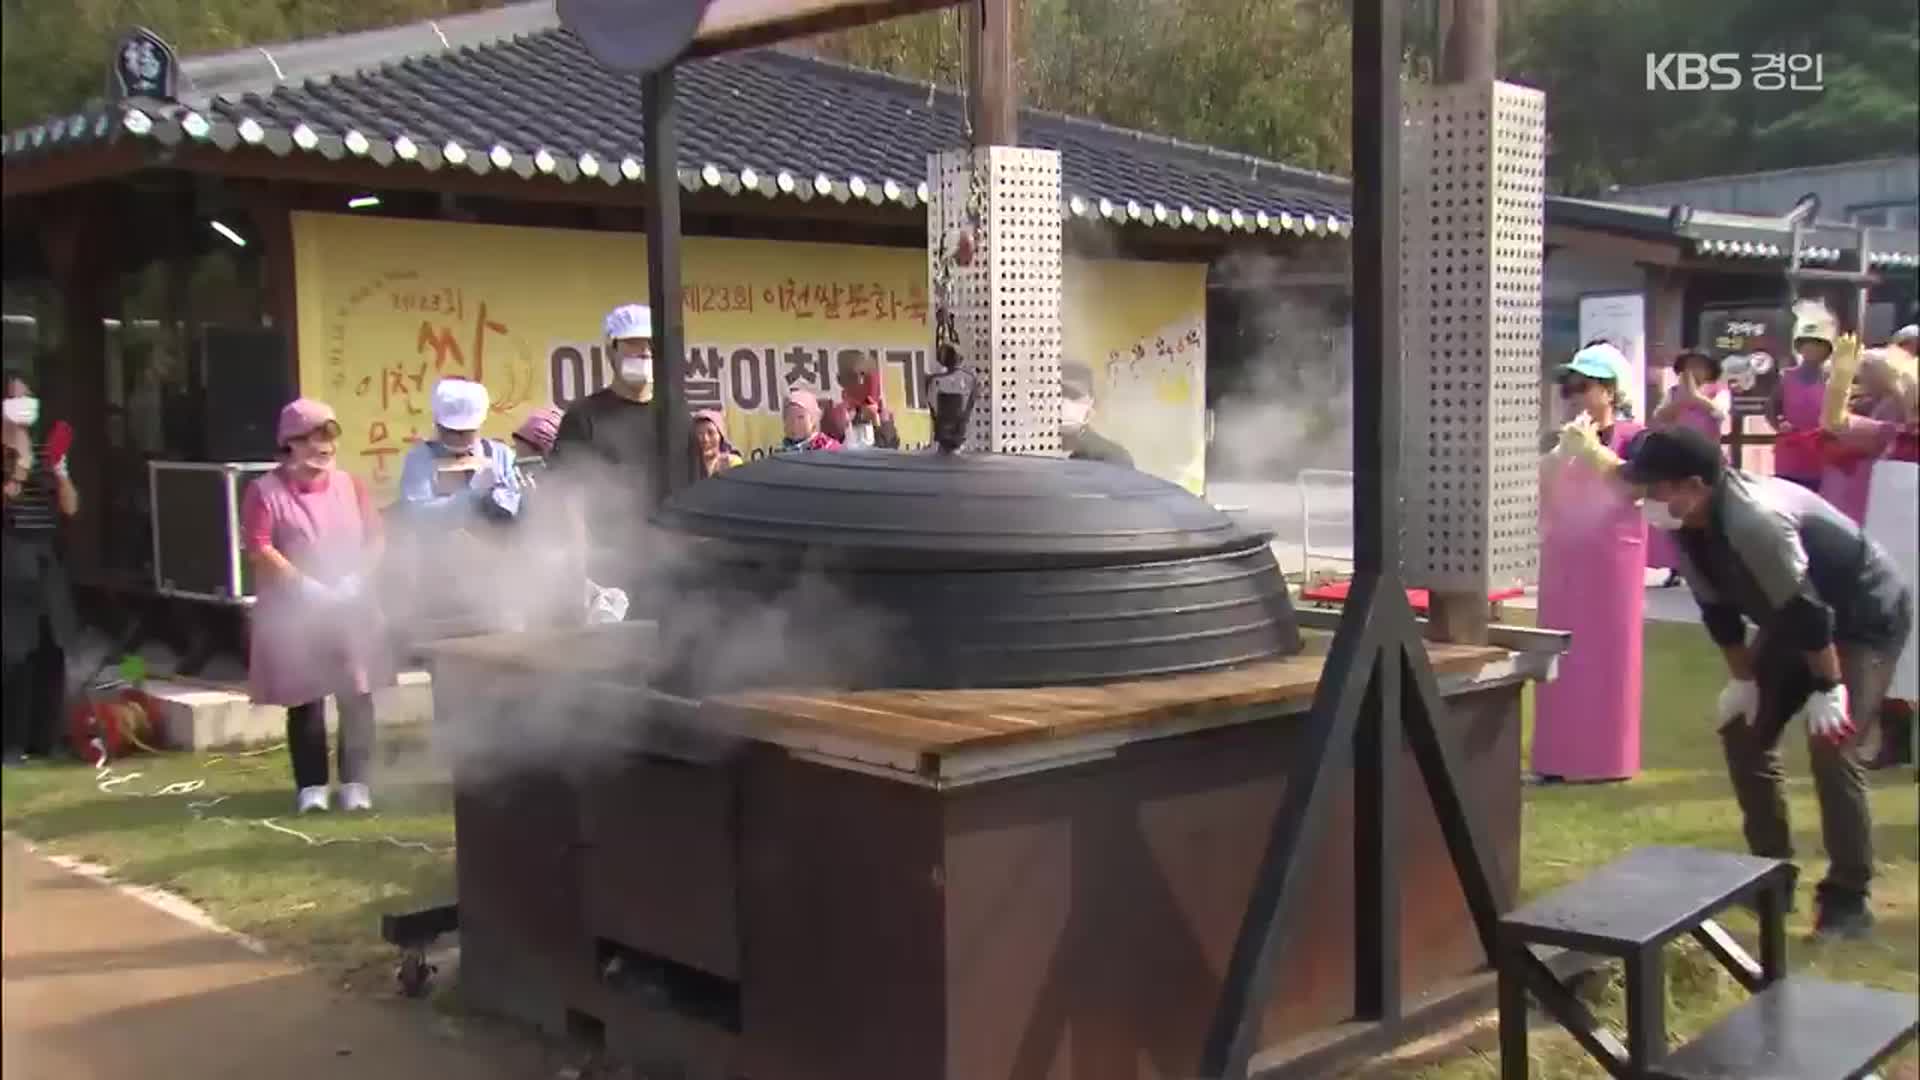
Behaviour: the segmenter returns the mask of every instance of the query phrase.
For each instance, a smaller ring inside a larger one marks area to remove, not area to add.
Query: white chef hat
[[[437,426],[453,431],[473,431],[479,429],[486,419],[490,406],[490,396],[484,384],[461,378],[444,378],[435,383],[432,398],[432,412]]]
[[[610,341],[629,339],[652,339],[653,333],[650,307],[642,304],[626,304],[615,308],[604,319],[605,338]]]

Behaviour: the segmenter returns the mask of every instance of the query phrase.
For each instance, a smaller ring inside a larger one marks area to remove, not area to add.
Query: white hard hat
[[[483,425],[490,408],[490,396],[484,384],[465,379],[447,378],[436,382],[432,397],[432,413],[437,426],[454,431],[476,431]]]
[[[1820,341],[1832,346],[1838,333],[1837,319],[1822,301],[1813,300],[1800,302],[1794,306],[1795,322],[1792,340],[1796,342],[1809,339]]]
[[[639,338],[651,339],[653,335],[651,312],[647,305],[637,304],[626,304],[615,308],[606,317],[604,325],[606,339],[610,341]]]

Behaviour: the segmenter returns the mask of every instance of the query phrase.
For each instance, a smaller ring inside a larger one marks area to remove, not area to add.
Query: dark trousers
[[[287,737],[296,786],[300,788],[327,786],[329,780],[328,751],[325,718],[325,698],[321,700],[287,708]],[[367,783],[374,736],[373,697],[369,695],[338,696],[338,773],[341,783]]]
[[[26,655],[5,665],[3,682],[0,687],[4,694],[4,752],[9,753],[23,752],[42,757],[51,752],[62,725],[65,693],[65,656],[50,621],[42,615],[38,628],[38,641]]]
[[[1810,764],[1821,815],[1822,842],[1829,860],[1828,873],[1817,889],[1820,896],[1844,901],[1864,901],[1873,875],[1871,824],[1862,749],[1875,741],[1871,739],[1900,651],[1842,643],[1837,646],[1856,733],[1842,745],[1808,735]],[[1785,775],[1778,746],[1786,724],[1812,691],[1812,678],[1804,660],[1756,648],[1756,665],[1762,673],[1760,715],[1753,724],[1736,721],[1720,730],[1727,766],[1742,815],[1745,838],[1753,855],[1792,860],[1794,852],[1784,786]]]

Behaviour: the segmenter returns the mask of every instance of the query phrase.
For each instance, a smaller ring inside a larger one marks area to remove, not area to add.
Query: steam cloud
[[[682,712],[701,694],[765,685],[773,675],[782,689],[840,685],[873,677],[869,661],[898,650],[893,619],[852,597],[818,566],[806,565],[789,578],[744,580],[730,569],[716,574],[714,544],[654,528],[645,518],[649,477],[632,471],[588,469],[582,475],[548,476],[523,501],[522,517],[511,524],[468,523],[464,537],[450,524],[412,523],[407,543],[389,554],[387,598],[405,596],[406,614],[447,616],[439,635],[516,634],[495,644],[503,661],[494,672],[463,664],[462,685],[436,692],[433,753],[470,780],[527,773],[573,773],[616,768],[628,754],[651,752],[703,760],[726,753],[738,739],[688,725]],[[595,535],[594,548],[614,552],[653,586],[642,594],[626,580],[596,581],[634,593],[626,623],[586,627],[588,569],[581,558],[578,525],[564,496],[573,483],[586,500],[616,499],[632,509],[621,535]],[[432,638],[434,621],[415,623]]]

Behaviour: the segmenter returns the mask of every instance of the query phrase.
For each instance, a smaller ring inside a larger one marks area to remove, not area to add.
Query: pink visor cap
[[[276,432],[276,445],[284,447],[294,439],[302,437],[329,423],[338,424],[333,408],[323,402],[308,398],[299,398],[283,407],[279,415]]]

